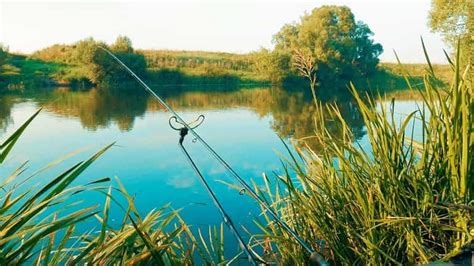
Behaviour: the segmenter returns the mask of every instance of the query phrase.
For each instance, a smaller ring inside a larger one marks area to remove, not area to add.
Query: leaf
[[[6,158],[13,148],[15,144],[28,126],[40,112],[42,110],[41,108],[38,110],[19,128],[4,142],[0,145],[0,164],[2,164]]]

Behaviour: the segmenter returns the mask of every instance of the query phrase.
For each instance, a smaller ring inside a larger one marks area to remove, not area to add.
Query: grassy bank
[[[144,55],[147,65],[147,73],[145,77],[148,81],[160,85],[169,84],[219,84],[231,86],[244,85],[268,86],[272,83],[256,69],[255,63],[258,59],[255,54],[239,54],[212,52],[194,51],[149,50],[137,50]],[[89,87],[93,85],[88,76],[90,69],[74,61],[71,54],[71,47],[66,45],[56,45],[34,53],[28,56],[11,54],[6,63],[0,70],[0,86],[5,87],[19,87],[31,85],[50,86],[56,85],[77,87]],[[422,64],[406,64],[402,67],[393,63],[381,63],[377,72],[368,78],[354,81],[359,89],[366,89],[384,91],[393,91],[406,89],[405,74],[409,73],[414,84],[423,85],[423,74],[426,70],[426,66]],[[450,80],[450,65],[433,65],[434,70],[440,82],[447,84]],[[286,88],[297,89],[305,89],[307,82],[302,78],[295,78],[284,84]]]
[[[277,211],[297,232],[335,264],[352,265],[380,265],[389,264],[402,265],[425,264],[435,261],[450,261],[469,264],[474,237],[474,135],[473,90],[468,67],[465,71],[454,65],[451,74],[452,84],[445,86],[434,80],[434,66],[427,66],[423,87],[418,93],[421,100],[419,109],[398,120],[391,105],[397,105],[396,101],[386,106],[360,96],[353,86],[352,91],[364,120],[369,147],[362,148],[354,139],[354,133],[335,105],[324,106],[318,102],[314,120],[317,127],[312,138],[323,144],[321,148],[301,150],[298,155],[302,158],[303,164],[292,155],[288,159],[285,174],[272,179],[265,177],[267,187],[261,190]],[[266,221],[260,224],[263,231],[262,239],[270,239],[277,243],[275,252],[288,264],[304,264],[307,259],[304,252],[287,233],[282,230],[267,217]],[[338,123],[342,136],[336,136],[327,130],[327,123]],[[419,135],[414,132],[415,125],[422,129]]]
[[[91,87],[94,84],[89,80],[88,75],[89,69],[85,66],[79,64],[63,63],[56,59],[43,59],[36,55],[31,56],[11,54],[4,65],[0,69],[0,86],[14,88],[20,87],[45,86]],[[155,63],[147,61],[148,65],[147,72],[143,78],[152,83],[162,85],[179,85],[183,84],[206,85],[211,85],[215,84],[228,85],[232,87],[239,86],[269,86],[270,82],[259,77],[246,70],[237,70],[208,63],[200,64],[195,67],[184,65],[163,64],[158,67]],[[178,60],[179,56],[174,59]],[[226,60],[221,58],[218,60]]]
[[[453,65],[450,87],[438,82],[434,76],[444,69],[419,65],[408,71],[413,71],[412,77],[418,75],[415,69],[424,68],[420,109],[407,115],[402,121],[395,120],[394,108],[377,105],[376,100],[363,98],[353,87],[354,98],[362,115],[370,149],[363,150],[353,141],[356,135],[336,105],[315,104],[313,112],[294,112],[308,115],[316,127],[314,138],[322,145],[299,151],[303,162],[290,157],[283,168],[287,171],[273,180],[265,176],[266,188],[256,187],[259,193],[267,199],[277,213],[308,243],[335,264],[422,264],[430,262],[451,260],[473,245],[474,134],[473,89],[469,79],[469,69],[463,71]],[[81,161],[55,176],[45,176],[45,170],[58,165],[62,160],[54,162],[30,176],[25,176],[27,163],[19,165],[16,171],[1,182],[0,206],[0,264],[33,263],[47,265],[82,264],[128,264],[192,265],[197,257],[214,265],[226,260],[223,256],[222,229],[210,230],[209,236],[194,236],[186,224],[173,209],[165,208],[140,216],[133,203],[133,199],[119,181],[112,183],[108,177],[98,177],[85,184],[73,186],[75,180],[105,152],[114,146],[109,144],[86,160]],[[266,253],[261,257],[283,264],[307,264],[308,256],[289,235],[264,215],[268,219],[258,222],[263,233],[252,237],[252,245]],[[11,76],[27,75],[33,79],[54,79],[59,72],[68,72],[67,64],[51,64],[24,57],[19,57],[12,61]],[[29,124],[37,113],[0,145],[0,168]],[[102,205],[76,208],[85,193],[98,193],[104,196]],[[121,223],[112,225],[109,218],[112,206],[124,215]],[[44,186],[27,188],[24,181],[40,177],[47,181]],[[87,232],[77,230],[82,223],[91,220],[97,223],[97,229]],[[422,138],[413,138],[413,128],[416,123],[422,127]],[[342,133],[337,135],[333,132],[334,126]],[[288,97],[282,97],[282,102],[287,103]],[[77,105],[84,106],[84,101],[80,100]]]
[[[85,77],[86,70],[80,66],[50,61],[46,61],[25,55],[9,54],[5,65],[0,67],[0,85],[4,88],[21,88],[31,86],[40,86],[44,87],[55,86],[66,86],[70,85],[74,86],[79,85],[80,82],[85,83],[90,83]]]
[[[187,75],[198,76],[231,75],[247,81],[267,81],[265,76],[258,74],[254,66],[256,58],[251,54],[237,54],[218,52],[190,51],[156,50],[141,50],[147,60],[148,68],[155,70],[163,69],[177,70]]]

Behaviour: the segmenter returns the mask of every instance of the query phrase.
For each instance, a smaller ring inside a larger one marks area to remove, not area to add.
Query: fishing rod
[[[185,137],[188,133],[188,128],[185,127],[184,124],[178,121],[176,116],[172,116],[169,120],[169,124],[171,128],[179,132],[180,137],[178,143],[179,146],[186,157],[189,163],[192,167],[196,174],[200,179],[221,215],[225,224],[227,225],[237,240],[239,244],[247,256],[250,263],[255,266],[260,264],[264,264],[264,262],[257,258],[255,255],[244,242],[243,239],[239,233],[230,217],[225,211],[214,192],[211,188],[206,180],[201,173],[193,160],[186,149],[183,144]],[[204,115],[200,115],[195,121],[188,123],[188,126],[193,129],[197,128],[198,126],[202,124],[205,118]],[[177,123],[184,127],[177,127],[173,126],[172,122],[173,120]]]
[[[125,64],[109,50],[104,47],[99,47],[103,50],[120,64],[141,86],[153,96],[175,117],[176,121],[183,125],[210,153],[221,165],[225,167],[232,176],[243,186],[244,190],[249,192],[249,193],[279,225],[285,229],[299,244],[310,256],[310,261],[322,265],[328,265],[323,256],[312,249],[304,240],[299,237],[297,233],[274,212],[271,208],[252,188],[244,179],[240,177],[228,163],[190,126],[160,97],[143,81]]]

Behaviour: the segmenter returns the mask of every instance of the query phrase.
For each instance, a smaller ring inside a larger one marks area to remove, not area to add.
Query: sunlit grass
[[[467,78],[469,67],[463,71],[456,65],[452,65],[452,85],[439,88],[430,65],[425,76],[418,110],[407,115],[402,121],[396,120],[393,106],[379,106],[377,101],[361,97],[353,86],[352,91],[363,116],[370,148],[365,150],[353,142],[353,134],[337,107],[317,105],[315,138],[325,145],[319,150],[299,150],[303,162],[290,157],[289,166],[283,175],[277,177],[275,187],[266,177],[267,189],[261,190],[275,209],[298,233],[335,263],[342,264],[380,265],[385,264],[423,264],[437,260],[445,261],[461,253],[463,249],[472,245],[474,236],[473,220],[474,204],[474,121],[472,85]],[[264,232],[261,238],[269,238],[275,243],[284,262],[301,264],[306,260],[305,254],[286,232],[269,220],[260,226]],[[338,121],[344,135],[335,137],[326,128],[325,124],[327,120]],[[413,127],[416,123],[422,126],[422,137],[418,141],[413,138]],[[455,61],[459,63],[459,52]]]
[[[162,265],[192,264],[196,242],[189,229],[179,217],[177,212],[166,206],[158,210],[152,210],[143,218],[138,212],[131,197],[117,179],[119,188],[113,188],[109,183],[110,179],[106,177],[92,180],[86,184],[71,186],[76,179],[114,144],[110,144],[102,149],[88,159],[77,163],[57,176],[48,179],[44,175],[46,170],[56,166],[61,160],[55,161],[44,168],[25,178],[27,163],[20,165],[10,176],[2,178],[0,187],[0,264],[5,265],[34,264],[39,265],[64,265],[68,264],[109,265],[153,264]],[[23,133],[38,114],[40,109],[0,145],[0,165],[3,163]],[[104,197],[103,207],[93,205],[75,210],[80,201],[80,196],[87,192],[103,193]],[[115,227],[109,223],[110,209],[113,204],[117,205],[124,213],[121,224]],[[92,228],[86,232],[78,232],[77,227],[86,220],[90,221],[94,219],[98,221],[98,229]],[[49,181],[44,186],[28,188],[27,183],[39,175]]]
[[[138,52],[143,53],[147,62],[147,75],[150,81],[158,81],[165,84],[197,84],[210,84],[248,83],[271,84],[267,73],[258,73],[257,68],[259,58],[256,53],[240,54],[198,51],[146,50],[138,50]],[[10,61],[0,75],[5,77],[7,83],[17,83],[22,81],[65,84],[73,86],[92,86],[89,79],[90,71],[86,66],[74,61],[72,54],[73,46],[69,45],[54,45],[35,52],[31,56],[17,55],[12,55]],[[423,76],[426,66],[422,64],[406,64],[402,67],[393,63],[381,63],[375,73],[368,77],[360,77],[356,82],[358,89],[367,89],[388,91],[403,90],[407,88],[403,75],[409,72],[412,77],[414,84],[423,85]],[[433,68],[440,82],[449,83],[450,65],[436,64]],[[164,75],[160,72],[174,72],[174,76]]]
[[[320,150],[299,150],[303,163],[291,157],[283,175],[277,177],[276,186],[265,176],[266,189],[257,191],[266,197],[278,214],[304,239],[334,263],[349,264],[411,264],[450,259],[460,253],[464,247],[472,246],[473,231],[473,183],[474,123],[472,85],[467,78],[469,67],[462,72],[457,65],[452,65],[452,86],[444,87],[436,79],[436,67],[424,67],[428,72],[422,80],[422,91],[416,91],[420,84],[407,84],[419,98],[419,110],[409,114],[401,121],[395,120],[394,108],[389,105],[379,105],[376,100],[363,98],[353,86],[352,92],[362,114],[371,150],[364,150],[354,142],[354,134],[336,106],[317,104],[315,117],[316,135]],[[20,189],[26,185],[18,180],[25,172],[26,164],[19,166],[15,172],[1,181],[0,208],[0,264],[34,263],[48,265],[80,264],[103,265],[157,264],[161,265],[194,264],[197,257],[207,264],[221,264],[229,261],[224,255],[223,227],[210,228],[206,235],[199,230],[197,238],[175,211],[166,206],[142,216],[135,207],[133,198],[117,180],[118,188],[111,186],[109,178],[100,178],[83,185],[70,186],[87,168],[113,145],[108,145],[87,160],[78,163],[57,176],[50,178],[48,183],[39,189]],[[263,233],[252,237],[252,245],[265,251],[264,257],[279,263],[302,264],[307,262],[308,256],[289,235],[264,215],[267,221],[259,225]],[[75,206],[77,202],[65,203],[87,191],[104,195],[104,206],[91,206],[65,214],[61,211]],[[28,121],[0,145],[0,165],[5,160],[28,125],[39,113],[35,113]],[[120,225],[110,223],[111,205],[115,205],[124,213]],[[87,232],[78,232],[77,227],[86,220],[94,220],[99,226]],[[327,120],[336,121],[342,135],[335,136],[327,127]],[[422,139],[414,139],[412,125],[418,123],[422,128]],[[28,71],[35,73],[43,69],[33,61]]]

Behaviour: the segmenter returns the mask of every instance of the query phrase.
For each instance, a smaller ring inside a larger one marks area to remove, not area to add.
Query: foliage
[[[6,64],[2,67],[3,71],[0,74],[0,90],[1,90],[10,86],[16,86],[23,88],[28,85],[47,86],[55,85],[60,83],[59,74],[66,71],[69,71],[70,68],[64,64],[49,62],[49,63],[39,60],[26,57],[27,56],[12,54],[8,54]]]
[[[133,53],[133,48],[131,39],[126,36],[125,36],[119,35],[116,40],[110,47],[112,51],[119,53]]]
[[[34,52],[31,56],[32,58],[49,62],[63,63],[72,64],[76,64],[75,59],[72,53],[74,47],[69,45],[61,44],[55,44],[51,46]]]
[[[412,80],[411,84],[421,88],[423,87],[423,77],[427,69],[425,64],[409,64],[387,63],[380,63],[380,71],[376,75],[384,72],[390,76],[385,78],[385,84],[397,80],[404,81],[395,86],[390,86],[390,88],[380,88],[388,91],[391,90],[402,90],[408,87],[407,86],[405,79],[406,75]],[[450,84],[452,77],[452,67],[448,64],[432,64],[433,71],[436,75],[436,79],[444,85]],[[374,80],[374,77],[371,77],[371,80]]]
[[[135,71],[140,73],[148,81],[159,84],[224,84],[233,86],[237,84],[254,85],[267,85],[271,82],[283,85],[286,88],[300,88],[301,79],[292,77],[296,70],[298,54],[305,55],[313,63],[313,56],[310,49],[292,49],[289,42],[284,48],[271,50],[264,49],[247,54],[237,54],[213,52],[190,51],[154,50],[140,50],[124,54],[123,59],[133,66],[136,62]],[[105,43],[96,41],[90,37],[70,45],[54,45],[36,52],[24,62],[39,62],[43,67],[37,73],[45,73],[40,78],[44,80],[48,78],[56,81],[60,84],[78,85],[86,87],[92,81],[98,85],[102,79],[102,87],[111,81],[117,83],[129,80],[128,75],[123,71],[113,75],[117,71],[122,71],[104,54],[96,50],[98,46],[108,47]],[[350,79],[357,84],[366,83],[356,87],[364,89],[368,88],[387,89],[393,87],[400,89],[406,88],[403,78],[398,70],[390,64],[381,64],[370,77],[354,76]],[[122,47],[115,51],[120,55],[120,50],[134,51],[131,42],[127,37],[119,37],[111,47]],[[285,26],[278,36],[284,36],[283,32],[290,34],[296,34],[297,24]],[[28,71],[21,71],[22,67],[27,65],[19,62],[11,65],[19,68],[18,75],[25,75]],[[424,66],[420,65],[408,65],[415,70],[417,77]],[[329,84],[333,87],[340,87],[336,78]],[[321,76],[314,72],[315,81],[321,81]],[[10,75],[7,79],[14,82],[19,79]],[[441,81],[449,81],[445,75],[441,75]],[[446,66],[435,66],[435,68],[450,68]],[[289,37],[279,40],[282,44]],[[32,75],[31,79],[39,79],[36,75]],[[316,71],[318,66],[313,64]],[[145,64],[141,56],[144,56]],[[423,78],[417,78],[420,82]]]
[[[258,192],[267,196],[274,209],[303,237],[317,249],[321,250],[329,259],[338,264],[380,265],[385,264],[425,264],[432,261],[447,260],[460,253],[463,248],[473,244],[474,232],[474,114],[472,110],[474,103],[472,83],[465,81],[470,66],[462,73],[457,63],[453,75],[453,84],[449,87],[437,87],[433,80],[434,73],[430,64],[424,82],[424,90],[420,92],[424,104],[416,111],[409,114],[399,123],[395,119],[394,108],[369,99],[365,100],[351,87],[364,120],[371,149],[364,149],[353,142],[354,134],[336,106],[318,106],[319,111],[314,119],[316,125],[315,136],[324,146],[317,150],[300,150],[304,165],[293,157],[289,160],[291,169],[285,168],[285,174],[278,177],[276,187],[272,189],[267,178],[267,188]],[[265,233],[261,238],[271,238],[278,248],[283,260],[289,263],[304,263],[304,253],[291,237],[268,219],[261,227]],[[338,121],[343,135],[337,138],[326,129],[326,121]],[[417,123],[422,129],[422,135],[416,140],[412,129]],[[323,109],[329,110],[329,117]],[[458,52],[456,62],[460,61]],[[295,178],[290,170],[294,170]]]
[[[54,162],[24,179],[19,181],[26,171],[27,163],[23,164],[13,173],[1,181],[0,210],[0,263],[3,265],[32,263],[36,265],[97,264],[105,264],[109,265],[150,264],[169,265],[192,264],[192,258],[196,241],[187,227],[179,217],[176,211],[166,212],[166,206],[157,211],[152,211],[142,218],[134,206],[133,199],[119,182],[118,194],[125,198],[125,203],[116,195],[112,196],[112,187],[101,186],[110,178],[95,179],[84,185],[70,186],[89,166],[114,144],[102,149],[87,160],[78,163],[62,173],[48,180],[45,185],[38,187],[26,187],[33,177],[45,174],[47,170],[63,161],[63,159]],[[40,111],[38,111],[0,145],[0,166],[22,134]],[[105,203],[101,213],[96,206],[78,207],[81,198],[92,192],[105,194]],[[115,228],[110,223],[110,209],[113,202],[123,210],[124,216],[119,227]],[[92,219],[94,217],[98,218],[100,231],[77,232],[83,221]]]
[[[146,68],[146,63],[143,55],[139,54],[133,52],[132,44],[129,38],[124,36],[119,36],[114,44],[109,48],[105,43],[97,42],[91,38],[77,43],[75,50],[77,61],[84,65],[89,69],[90,69],[89,78],[93,83],[103,86],[107,86],[121,84],[124,82],[132,80],[127,71],[117,62],[106,53],[101,47],[109,49],[132,70],[139,75],[144,75]]]
[[[469,51],[472,40],[472,30],[474,26],[472,16],[472,12],[474,5],[472,1],[466,0],[432,0],[432,6],[429,15],[429,25],[434,32],[438,32],[442,34],[446,42],[454,49],[457,45],[458,38],[461,40],[461,46],[464,51]]]
[[[231,263],[225,259],[224,254],[224,226],[222,222],[219,227],[215,226],[211,227],[211,226],[208,227],[207,240],[201,230],[198,230],[200,249],[201,256],[205,259],[206,265],[222,265],[226,264],[227,265]]]
[[[246,83],[252,83],[265,81],[270,79],[261,72],[255,72],[255,63],[257,61],[253,53],[249,54],[236,54],[215,52],[193,51],[152,50],[141,51],[145,56],[151,74],[161,71],[176,71],[181,73],[182,75],[200,77],[226,77],[233,76]]]
[[[251,71],[250,58],[246,55],[216,52],[190,51],[157,50],[143,50],[142,52],[146,57],[149,67],[153,69],[167,68],[170,69],[198,68],[203,65],[208,65],[231,70],[240,71]]]
[[[8,55],[8,48],[0,43],[0,73],[1,71],[1,67],[6,63]]]
[[[91,63],[91,68],[94,74],[91,78],[93,82],[103,87],[114,85],[123,85],[124,82],[134,82],[133,78],[130,75],[121,65],[101,49],[96,49]],[[122,52],[115,52],[114,54],[133,71],[140,76],[144,76],[146,72],[146,62],[144,57],[142,54]]]
[[[261,76],[268,80],[272,81],[274,83],[281,83],[288,74],[290,70],[289,67],[291,56],[291,54],[284,51],[270,51],[263,48],[256,52],[250,53],[253,63],[253,70]]]
[[[1,204],[0,215],[1,226],[0,230],[2,237],[0,244],[0,258],[1,264],[21,264],[26,262],[36,255],[37,250],[48,236],[69,227],[94,215],[94,207],[87,208],[61,215],[65,209],[53,211],[44,215],[44,211],[62,203],[66,199],[82,192],[86,189],[94,189],[94,185],[106,181],[106,179],[96,180],[84,186],[68,187],[72,182],[95,160],[111,146],[107,146],[89,159],[76,165],[54,178],[41,188],[35,191],[31,189],[21,187],[31,176],[24,181],[12,185],[13,181],[17,180],[26,169],[26,163],[22,164],[13,174],[3,180],[0,186],[3,191],[0,197]],[[0,164],[3,162],[31,121],[38,115],[39,111],[31,117],[5,141],[0,146]],[[40,174],[59,162],[55,162],[35,174]],[[62,208],[67,208],[74,205],[65,204]]]
[[[370,38],[373,34],[365,23],[360,21],[356,22],[354,16],[349,8],[344,6],[321,6],[323,7],[313,9],[311,13],[303,16],[299,23],[287,24],[274,36],[275,50],[281,53],[291,54],[291,64],[297,63],[298,54],[303,54],[312,61],[315,68],[316,76],[320,83],[333,86],[336,84],[346,82],[358,75],[367,76],[374,72],[379,61],[378,57],[383,51],[382,46],[373,42],[374,41]]]
[[[115,42],[109,47],[103,42],[97,41],[92,38],[88,38],[79,41],[72,45],[55,45],[36,52],[31,57],[46,61],[50,61],[72,65],[78,67],[76,71],[70,71],[61,75],[64,78],[71,76],[70,80],[79,80],[86,79],[95,84],[106,86],[121,84],[131,80],[130,76],[122,67],[103,51],[100,47],[107,48],[111,50],[135,72],[140,75],[144,75],[146,68],[146,61],[142,54],[134,52],[131,41],[128,37],[123,36],[119,36]]]
[[[194,244],[190,236],[192,236],[188,228],[179,217],[177,211],[168,212],[168,205],[157,210],[152,210],[144,218],[139,214],[133,202],[133,198],[129,195],[123,186],[119,183],[119,188],[114,197],[111,186],[105,193],[106,198],[103,210],[95,215],[96,219],[100,222],[100,231],[85,233],[77,237],[77,244],[73,247],[59,245],[57,250],[52,249],[57,260],[49,262],[48,265],[80,264],[101,265],[130,265],[139,264],[176,265],[191,264]],[[122,221],[118,227],[111,226],[110,211],[113,203],[119,206],[124,213]],[[38,256],[37,261],[48,261],[51,255],[46,250]],[[126,206],[122,206],[117,194],[125,199]],[[51,236],[50,242],[54,241],[55,236]],[[182,224],[175,224],[180,220]]]
[[[135,53],[144,55],[147,67],[145,77],[148,82],[159,84],[198,84],[202,85],[215,84],[235,85],[239,84],[265,86],[272,82],[278,84],[282,83],[285,88],[302,88],[299,84],[292,83],[288,76],[294,66],[291,60],[291,53],[286,51],[262,49],[248,54],[237,54],[195,51],[139,50]],[[71,45],[54,45],[36,52],[30,57],[13,55],[6,67],[11,68],[10,74],[3,78],[12,83],[19,82],[23,80],[42,81],[50,85],[55,83],[87,87],[91,80],[95,80],[95,70],[91,66],[95,49],[99,45],[105,46],[107,44],[88,38]],[[378,66],[378,71],[369,77],[360,77],[353,80],[356,84],[362,84],[358,88],[371,88],[385,90],[402,89],[406,88],[402,72],[396,64],[383,63]],[[405,66],[419,84],[422,80],[421,74],[426,66],[419,64],[410,64]],[[449,82],[449,65],[434,65],[435,71],[441,73],[438,78],[444,82]]]

